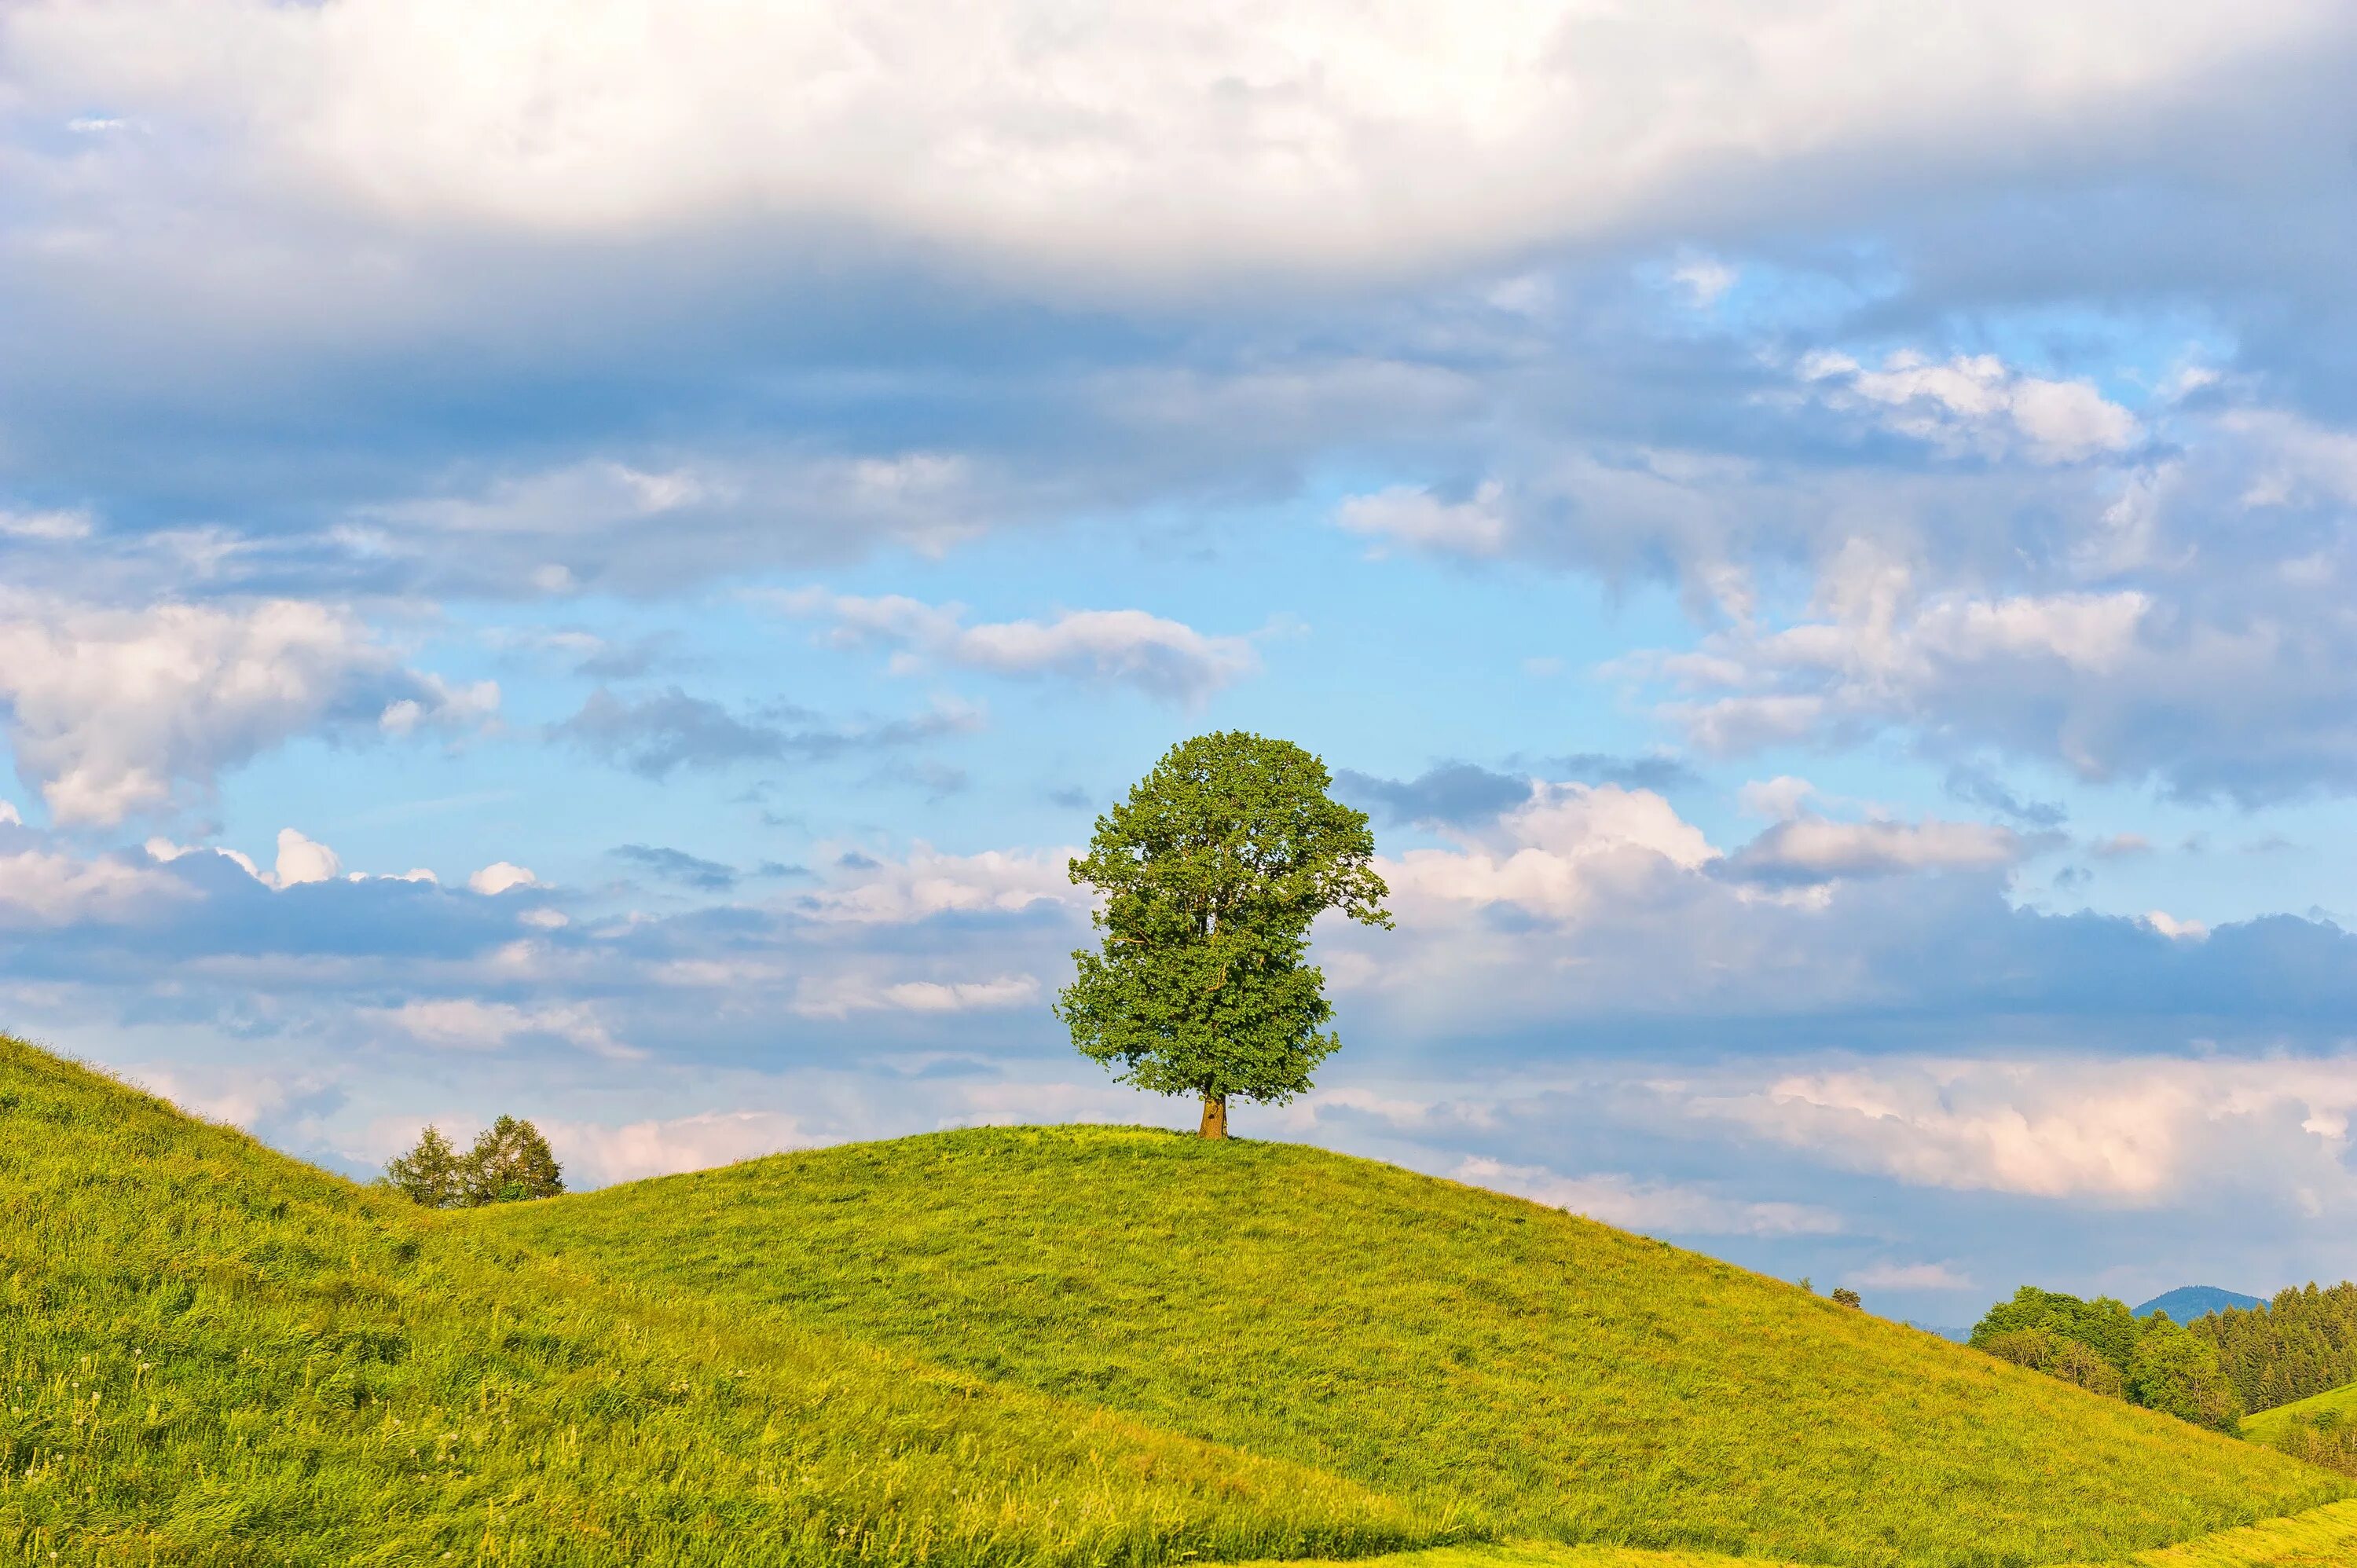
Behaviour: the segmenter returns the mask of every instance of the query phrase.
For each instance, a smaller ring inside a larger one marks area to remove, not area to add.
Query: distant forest
[[[2194,1319],[2186,1326],[2215,1347],[2220,1369],[2235,1391],[2245,1412],[2257,1412],[2357,1381],[2357,1284],[2346,1281],[2323,1290],[2312,1283],[2302,1288],[2286,1288],[2264,1306],[2247,1310],[2231,1308]]]

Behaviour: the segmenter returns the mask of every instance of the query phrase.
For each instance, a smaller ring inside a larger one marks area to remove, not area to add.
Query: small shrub
[[[1856,1290],[1845,1286],[1836,1288],[1832,1294],[1831,1299],[1837,1305],[1852,1308],[1862,1308],[1862,1298]]]

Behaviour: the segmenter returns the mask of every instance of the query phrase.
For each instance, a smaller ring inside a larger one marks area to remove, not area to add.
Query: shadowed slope
[[[1717,1262],[1522,1201],[1300,1146],[1212,1144],[1134,1129],[980,1130],[780,1157],[475,1218],[484,1232],[528,1239],[589,1267],[889,1343],[998,1381],[1103,1404],[1168,1428],[1332,1471],[1429,1507],[1466,1506],[1495,1533],[1723,1551],[1834,1563],[1993,1564],[2114,1556],[2324,1502],[2347,1489],[2315,1468],[2081,1391]]]

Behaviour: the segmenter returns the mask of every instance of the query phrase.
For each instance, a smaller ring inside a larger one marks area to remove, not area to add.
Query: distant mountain
[[[1972,1331],[1967,1327],[1930,1324],[1910,1319],[1905,1322],[1910,1326],[1957,1343],[1968,1343]]]
[[[2134,1316],[2141,1319],[2158,1312],[2166,1312],[2174,1322],[2183,1324],[2200,1316],[2231,1307],[2247,1310],[2267,1305],[2265,1299],[2212,1286],[2179,1286],[2133,1308]]]

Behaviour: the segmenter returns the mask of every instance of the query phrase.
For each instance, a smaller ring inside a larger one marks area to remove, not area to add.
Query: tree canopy
[[[544,1137],[532,1122],[501,1115],[478,1139],[463,1158],[435,1125],[424,1128],[415,1147],[387,1164],[383,1183],[425,1207],[440,1208],[473,1207],[554,1196],[563,1193],[562,1169]]]
[[[2233,1434],[2244,1408],[2211,1343],[2158,1313],[2140,1322],[2125,1304],[2109,1296],[2087,1300],[2024,1284],[2010,1300],[1995,1305],[1975,1326],[1969,1341],[1977,1348],[2094,1391],[2160,1411],[2194,1423]]]
[[[2196,1318],[2186,1326],[2215,1347],[2222,1367],[2249,1412],[2263,1411],[2357,1381],[2357,1284],[2345,1281],[2320,1291],[2315,1283],[2281,1291],[2266,1305],[2251,1309],[2232,1308]]]
[[[1235,730],[1206,735],[1174,746],[1125,800],[1098,819],[1088,854],[1069,863],[1072,882],[1094,886],[1105,898],[1092,923],[1103,935],[1099,951],[1075,951],[1076,975],[1056,1005],[1078,1049],[1149,1091],[1201,1097],[1204,1136],[1225,1136],[1229,1098],[1278,1104],[1308,1090],[1315,1066],[1339,1047],[1320,969],[1307,962],[1308,929],[1329,908],[1361,923],[1389,929],[1385,883],[1372,868],[1374,843],[1366,815],[1329,798],[1330,775],[1318,757],[1290,743]]]

